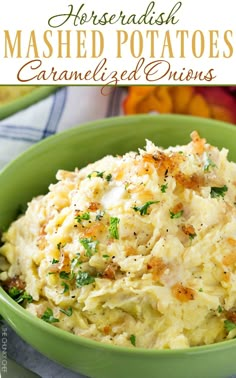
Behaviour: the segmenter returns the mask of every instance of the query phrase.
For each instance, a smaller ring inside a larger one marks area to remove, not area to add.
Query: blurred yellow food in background
[[[10,102],[31,92],[37,88],[39,87],[37,86],[0,86],[0,106],[2,105]]]
[[[123,104],[124,114],[137,114],[154,112],[163,113],[168,113],[183,114],[215,119],[236,124],[236,88],[229,86],[223,87],[179,86],[130,86],[128,89],[128,93]]]

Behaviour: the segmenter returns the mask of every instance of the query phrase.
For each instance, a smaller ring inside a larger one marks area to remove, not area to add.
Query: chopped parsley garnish
[[[228,191],[228,187],[225,185],[222,187],[211,187],[211,189],[210,194],[212,198],[224,197],[226,192]]]
[[[9,295],[13,298],[14,298],[21,294],[22,292],[22,290],[20,290],[16,287],[11,287],[8,292]]]
[[[98,221],[100,221],[103,217],[105,213],[104,211],[99,211],[96,216],[95,220]]]
[[[90,213],[88,212],[86,212],[82,214],[76,216],[75,218],[79,224],[80,223],[81,223],[82,220],[90,220]]]
[[[57,249],[59,250],[65,246],[66,244],[67,243],[63,244],[61,243],[63,242],[59,242],[57,245]]]
[[[70,272],[62,271],[59,273],[59,277],[63,279],[69,280],[71,277],[71,273]]]
[[[222,313],[223,312],[223,308],[219,305],[217,310],[218,310],[219,313]]]
[[[167,183],[162,185],[161,186],[161,191],[162,193],[166,193],[167,187],[168,189],[168,184]]]
[[[105,253],[102,257],[106,259],[108,259],[110,256],[106,254]]]
[[[24,301],[28,301],[26,302],[31,303],[33,300],[32,296],[27,293],[26,291],[18,289],[17,287],[11,287],[8,292],[12,299],[19,304],[23,302]]]
[[[102,172],[97,171],[93,171],[92,173],[87,176],[87,177],[91,179],[92,177],[96,177],[105,178],[107,182],[110,182],[112,180],[112,176],[113,175],[109,174],[104,177],[104,171]]]
[[[136,206],[132,208],[137,212],[139,211],[140,213],[140,215],[147,215],[148,207],[149,209],[150,205],[161,202],[159,201],[147,201],[145,204],[139,207]]]
[[[171,219],[175,219],[180,218],[183,214],[184,211],[182,210],[178,211],[180,212],[175,213],[171,211],[169,211],[170,213],[170,217]]]
[[[120,219],[116,217],[111,217],[110,220],[109,232],[111,237],[115,239],[119,239],[119,236],[118,225],[120,221]]]
[[[63,294],[69,291],[69,285],[65,282],[64,281],[61,283],[61,287],[62,285],[64,287]]]
[[[87,177],[91,179],[93,177],[98,177],[103,178],[104,171],[102,172],[97,171],[93,171],[92,173],[87,176]]]
[[[203,289],[201,288],[200,287],[199,292],[203,292]]]
[[[29,294],[27,292],[23,292],[23,293],[20,298],[18,302],[19,303],[23,301],[24,300],[25,300],[29,303],[31,303],[33,301],[33,297]]]
[[[224,326],[227,332],[229,332],[234,329],[236,328],[236,324],[229,320],[225,320],[224,322]]]
[[[130,341],[133,346],[136,346],[136,337],[133,333],[131,336],[130,334]]]
[[[190,232],[189,237],[189,239],[192,240],[198,235],[195,233],[191,234]]]
[[[66,310],[67,309],[60,309],[60,313],[61,312],[68,316],[69,317],[72,315],[73,311],[72,307],[70,307]]]
[[[77,276],[76,277],[76,285],[79,289],[80,288],[83,286],[88,285],[94,282],[95,282],[95,278],[92,276],[87,272],[78,272]]]
[[[110,182],[112,179],[112,175],[110,174],[108,174],[105,178],[107,182]]]
[[[97,249],[98,241],[94,240],[90,238],[84,238],[79,240],[82,245],[83,246],[85,250],[85,254],[87,257],[91,257],[93,254],[97,252]]]
[[[53,312],[51,308],[47,308],[44,313],[41,317],[41,319],[49,323],[52,323],[59,322],[59,319],[54,317],[53,314]]]
[[[210,159],[209,155],[206,155],[206,161],[204,165],[204,172],[209,172],[210,168],[214,168],[217,167],[215,163]]]
[[[82,264],[82,261],[78,260],[80,259],[80,254],[78,257],[74,257],[71,262],[71,270],[73,271],[76,267],[77,266]]]
[[[60,261],[54,258],[53,259],[51,263],[54,264],[58,263]]]

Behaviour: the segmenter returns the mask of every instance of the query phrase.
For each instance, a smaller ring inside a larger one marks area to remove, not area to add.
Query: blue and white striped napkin
[[[56,133],[86,122],[116,115],[122,114],[121,104],[124,93],[122,88],[117,88],[113,90],[109,96],[102,95],[100,87],[91,86],[81,87],[70,86],[61,88],[45,99],[1,121],[0,122],[0,170],[9,162],[32,145],[45,138]]]

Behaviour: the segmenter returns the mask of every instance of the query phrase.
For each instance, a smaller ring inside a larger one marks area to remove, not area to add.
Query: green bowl
[[[40,101],[48,96],[61,87],[57,86],[39,86],[30,92],[11,101],[0,106],[0,120],[12,115],[15,113],[24,109],[31,105],[36,103]]]
[[[110,118],[87,124],[53,136],[33,146],[5,168],[0,175],[0,225],[2,229],[7,228],[10,222],[15,218],[20,207],[24,206],[33,196],[46,192],[49,184],[55,181],[55,174],[58,169],[72,169],[83,166],[102,157],[107,154],[119,154],[145,146],[146,138],[164,147],[171,145],[188,143],[191,131],[196,130],[211,143],[220,147],[227,147],[230,151],[230,159],[236,161],[236,151],[235,147],[236,133],[236,127],[225,123],[199,118],[170,115],[152,116],[154,115]],[[193,378],[227,378],[236,375],[236,340],[226,341],[213,345],[180,350],[149,350],[121,347],[108,345],[70,334],[51,325],[33,316],[13,301],[4,291],[0,288],[0,312],[12,328],[26,341],[49,358],[71,369],[93,378]]]

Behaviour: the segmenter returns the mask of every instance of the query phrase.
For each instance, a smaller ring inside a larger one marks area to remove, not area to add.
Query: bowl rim
[[[217,351],[226,350],[236,346],[236,339],[230,339],[211,344],[179,349],[153,349],[129,347],[105,343],[91,339],[78,335],[76,335],[52,325],[35,316],[18,304],[0,287],[0,313],[4,316],[4,312],[1,308],[6,307],[13,311],[16,316],[21,320],[28,322],[36,328],[44,330],[61,339],[64,339],[74,344],[101,351],[106,351],[118,354],[125,354],[129,353],[141,356],[155,356],[159,355],[165,358],[172,356],[186,356],[194,354],[211,353]],[[234,128],[236,133],[236,126],[230,123],[197,117],[173,114],[149,115],[118,116],[102,119],[81,124],[60,132],[34,144],[12,161],[5,166],[0,173],[0,175],[15,165],[17,161],[25,158],[32,150],[44,148],[45,143],[49,145],[57,140],[63,139],[65,135],[73,135],[78,132],[92,132],[93,129],[104,128],[111,124],[116,125],[122,122],[132,122],[138,119],[144,121],[151,118],[156,119],[161,119],[172,120],[177,119],[179,121],[184,120],[184,122],[195,120],[210,125],[219,125],[230,130]],[[9,321],[5,319],[7,323]]]
[[[35,150],[39,150],[43,149],[45,144],[49,145],[55,141],[62,139],[67,135],[73,135],[78,133],[91,132],[96,128],[103,129],[108,127],[112,122],[112,126],[116,126],[121,123],[127,123],[132,122],[138,119],[139,120],[145,121],[149,119],[157,120],[162,119],[167,121],[171,121],[177,119],[179,123],[180,121],[186,122],[190,121],[199,122],[204,122],[204,124],[210,126],[215,125],[230,130],[236,129],[236,125],[227,122],[206,118],[188,115],[174,114],[138,114],[134,115],[125,115],[109,117],[82,123],[75,125],[68,129],[60,131],[58,133],[51,135],[46,138],[39,141],[29,147],[21,153],[14,159],[6,164],[0,171],[0,175],[4,174],[6,171],[16,164],[19,160],[24,159],[27,155]]]
[[[30,92],[11,101],[0,106],[0,120],[2,120],[7,117],[12,115],[19,111],[23,110],[29,106],[34,104],[47,97],[54,92],[63,86],[55,85],[56,86],[47,85],[42,85],[34,89]],[[21,85],[26,87],[28,86],[26,85]]]

